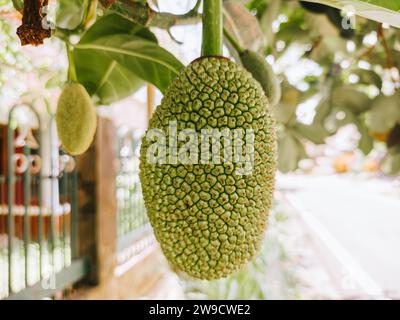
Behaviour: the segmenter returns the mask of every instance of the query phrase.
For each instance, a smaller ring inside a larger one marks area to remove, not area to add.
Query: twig
[[[147,4],[138,3],[133,0],[100,0],[100,3],[109,11],[117,13],[126,18],[141,25],[148,27],[152,26],[164,29],[168,29],[176,25],[185,25],[197,23],[201,21],[201,15],[197,12],[201,2],[202,1],[198,0],[193,8],[185,14],[177,15],[166,12],[159,12],[154,10]]]
[[[369,47],[363,52],[359,55],[358,54],[357,60],[361,59],[365,57],[369,57],[371,53],[375,50],[376,46],[377,45],[373,45]]]
[[[167,32],[172,41],[173,41],[178,44],[181,45],[183,44],[183,42],[178,40],[178,39],[175,38],[171,31],[171,29],[168,29]]]
[[[244,50],[240,45],[229,32],[224,26],[223,31],[223,33],[226,38],[229,42],[235,49],[239,54],[243,53]]]
[[[393,60],[392,55],[385,36],[382,24],[379,24],[378,27],[377,33],[379,38],[381,39],[381,43],[385,51],[386,55],[386,67],[389,69],[393,68],[394,64],[393,65]]]

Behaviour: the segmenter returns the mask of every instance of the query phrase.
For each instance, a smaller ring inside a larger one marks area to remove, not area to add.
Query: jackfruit
[[[276,162],[276,146],[275,121],[271,115],[269,103],[259,83],[246,71],[227,58],[219,57],[203,57],[194,61],[180,73],[167,90],[163,99],[150,120],[148,131],[142,140],[140,155],[140,177],[146,209],[156,237],[165,255],[173,266],[196,278],[211,280],[224,277],[239,270],[256,255],[262,241],[273,196]],[[164,132],[164,142],[169,145],[164,152],[157,153],[161,160],[167,160],[174,153],[182,154],[178,150],[185,143],[179,140],[177,149],[170,148],[174,144],[171,139],[172,131],[171,123],[175,123],[178,134],[184,130],[193,130],[197,135],[204,129],[228,130],[232,133],[248,130],[253,130],[254,146],[252,170],[245,172],[241,171],[243,163],[234,161],[208,162],[197,161],[181,162],[161,161],[155,162],[149,158],[154,145],[154,140],[149,138],[151,132]]]
[[[72,155],[78,155],[84,153],[90,146],[93,140],[96,131],[97,121],[96,111],[91,99],[85,88],[80,83],[68,83],[65,86],[59,98],[56,113],[56,120],[58,136],[61,141],[62,149]]]
[[[260,83],[266,95],[269,100],[271,106],[277,105],[281,98],[281,89],[279,81],[277,77],[272,69],[271,65],[266,61],[264,57],[257,53],[249,50],[246,50],[240,53],[240,59],[243,66],[246,70],[250,72],[255,79]]]

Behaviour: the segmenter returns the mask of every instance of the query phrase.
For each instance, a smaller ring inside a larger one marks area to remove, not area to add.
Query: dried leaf
[[[17,35],[19,36],[22,46],[30,44],[36,46],[42,44],[44,39],[51,37],[51,30],[43,28],[43,22],[45,21],[47,14],[44,9],[48,4],[48,0],[24,0],[24,4],[22,24],[17,30]]]
[[[243,5],[234,1],[224,1],[224,26],[229,32],[238,42],[243,48],[253,51],[258,52],[262,52],[265,45],[264,36],[262,32],[256,17],[251,14]]]

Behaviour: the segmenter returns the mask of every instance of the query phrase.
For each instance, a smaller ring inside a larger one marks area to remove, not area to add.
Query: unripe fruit
[[[273,194],[276,163],[276,147],[275,122],[271,115],[269,103],[259,83],[245,70],[226,58],[220,57],[203,57],[194,61],[178,75],[166,92],[164,97],[150,121],[148,133],[160,132],[165,135],[166,153],[172,154],[169,150],[171,146],[170,123],[176,123],[178,130],[177,134],[190,130],[197,136],[201,135],[203,129],[221,132],[225,130],[232,134],[245,131],[246,138],[250,129],[254,134],[254,157],[252,171],[245,174],[240,172],[241,164],[235,160],[202,162],[198,159],[188,163],[165,161],[154,163],[148,155],[154,144],[151,138],[144,137],[142,141],[140,160],[140,177],[146,209],[156,237],[165,255],[172,265],[194,277],[204,279],[215,279],[223,277],[239,270],[256,255],[263,238]],[[183,141],[179,140],[177,150],[182,151]],[[201,147],[196,143],[195,149],[203,154]],[[217,156],[225,142],[220,140],[221,144],[217,151]]]
[[[85,88],[80,83],[68,83],[65,86],[59,98],[56,114],[56,119],[58,135],[62,145],[63,150],[72,155],[78,155],[84,153],[90,146],[93,140],[96,131],[97,123],[97,117],[95,108],[91,99]]]
[[[264,57],[257,53],[249,50],[246,50],[240,53],[240,58],[243,65],[246,70],[250,72],[255,79],[260,83],[272,107],[274,106],[279,102],[281,98],[281,89],[279,81],[276,76],[272,69],[271,65],[267,63]]]

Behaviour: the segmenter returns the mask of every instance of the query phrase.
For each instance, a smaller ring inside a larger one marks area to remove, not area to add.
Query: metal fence
[[[116,186],[117,206],[117,234],[118,238],[117,245],[118,250],[123,250],[147,234],[151,233],[149,222],[144,205],[139,177],[139,155],[141,135],[138,131],[131,130],[124,128],[120,128],[118,132],[117,157],[118,161],[118,166]]]
[[[84,277],[87,271],[86,260],[77,258],[77,235],[76,231],[77,211],[77,177],[74,158],[61,152],[58,146],[54,118],[43,121],[31,105],[17,105],[10,110],[8,124],[0,127],[0,277],[0,298],[17,299],[28,299],[48,297],[69,287],[75,282]]]

